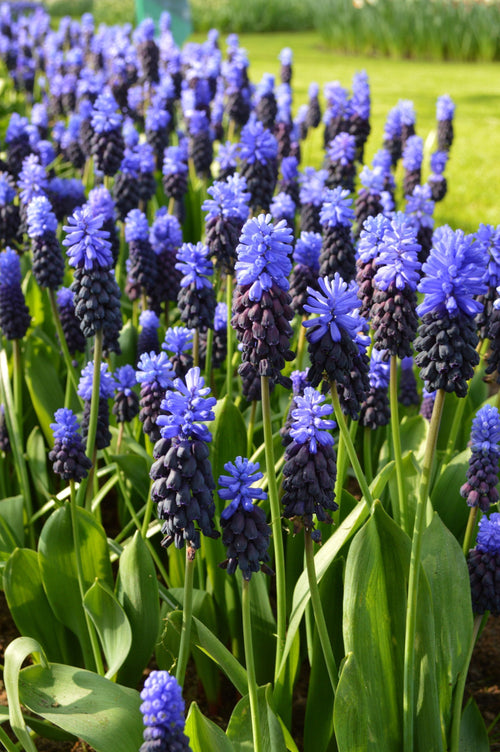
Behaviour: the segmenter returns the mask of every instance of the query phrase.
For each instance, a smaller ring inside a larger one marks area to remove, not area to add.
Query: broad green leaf
[[[457,541],[445,526],[436,513],[431,523],[424,531],[422,539],[422,564],[427,576],[432,594],[436,641],[436,662],[441,714],[444,733],[447,737],[451,716],[452,700],[458,676],[468,668],[466,664],[473,626],[469,573],[464,555]]]
[[[465,483],[471,450],[467,449],[452,459],[443,471],[439,470],[440,473],[431,491],[431,500],[434,508],[446,526],[458,540],[462,539],[465,531],[469,514],[469,508],[464,500],[460,495],[460,487]]]
[[[138,334],[136,328],[134,327],[131,318],[124,325],[121,330],[119,340],[121,353],[116,358],[116,367],[132,363],[135,363],[137,355],[137,344]]]
[[[276,638],[276,622],[270,604],[268,589],[269,585],[267,575],[258,573],[252,577],[252,586],[250,590],[250,605],[252,628],[252,634],[254,646],[254,655],[257,684],[264,684],[273,679],[274,669]],[[241,586],[241,579],[238,577],[238,585]]]
[[[31,476],[38,491],[48,500],[51,496],[49,489],[49,485],[46,460],[47,455],[47,451],[43,437],[41,432],[39,426],[35,426],[28,438],[27,445],[27,458]]]
[[[53,435],[49,424],[53,422],[53,417],[56,410],[64,405],[64,395],[54,363],[53,358],[41,341],[35,337],[31,337],[26,341],[25,356],[25,377],[33,407],[35,411],[46,440],[50,446],[53,442]]]
[[[375,752],[382,749],[370,735],[369,723],[370,715],[370,698],[365,690],[364,680],[353,653],[348,653],[342,666],[339,683],[334,705],[333,721],[339,750],[343,750],[351,752]]]
[[[126,481],[130,488],[143,499],[148,499],[150,482],[149,472],[150,464],[146,461],[144,457],[137,454],[129,454],[111,455],[112,461],[116,462],[125,475]]]
[[[23,662],[31,655],[38,655],[45,666],[48,666],[43,650],[37,641],[29,637],[18,637],[7,646],[5,653],[3,678],[9,709],[9,718],[12,729],[26,752],[36,752],[36,748],[28,732],[21,708],[21,703],[25,704],[20,694],[21,690],[21,682],[20,673]]]
[[[221,728],[202,714],[196,702],[192,702],[190,706],[186,722],[185,732],[190,741],[190,748],[195,752],[234,752],[234,746]]]
[[[470,698],[463,712],[460,725],[459,752],[490,752],[490,745],[487,731],[484,721],[477,705],[474,699]]]
[[[30,728],[38,735],[44,738],[59,741],[71,741],[74,745],[77,741],[76,737],[49,723],[32,715],[30,715],[27,719]],[[0,705],[0,724],[9,719],[9,708]]]
[[[130,650],[132,643],[132,630],[124,610],[111,589],[105,584],[96,579],[95,583],[86,591],[84,599],[84,607],[89,614],[95,626],[103,648],[108,668],[106,678],[113,678],[124,662]]]
[[[21,671],[19,680],[20,698],[23,705],[52,723],[86,742],[98,752],[109,752],[114,749],[123,752],[137,752],[142,743],[143,723],[140,708],[141,701],[139,693],[132,689],[124,687],[92,672],[70,666],[58,664],[52,664],[46,668],[39,666],[29,666]]]
[[[3,564],[8,559],[11,554],[19,545],[17,538],[8,522],[4,518],[0,516],[0,562]]]
[[[421,475],[421,470],[412,451],[403,456],[402,461],[404,482],[405,502],[407,513],[407,528],[406,532],[413,530],[415,514]],[[394,473],[390,478],[388,482],[389,491],[392,504],[396,503],[399,495],[398,490],[396,474]],[[399,516],[399,507],[394,510],[394,517],[398,522]]]
[[[272,694],[270,683],[266,687],[258,687],[258,709],[260,724],[261,752],[286,752],[287,747],[281,725],[279,720],[270,704]],[[226,732],[233,744],[235,752],[251,752],[255,749],[254,745],[251,720],[249,698],[246,694],[238,703],[234,709]]]
[[[119,671],[117,679],[119,683],[132,686],[136,685],[153,652],[158,636],[160,625],[159,591],[155,568],[149,550],[137,530],[132,540],[125,548],[120,558],[117,585],[117,597],[127,616],[132,630],[132,641],[130,651]]]
[[[51,607],[58,618],[77,635],[84,651],[90,654],[87,627],[78,582],[70,509],[68,504],[54,511],[43,527],[39,541],[39,561],[43,584]],[[80,543],[79,547],[82,564],[84,592],[98,579],[112,589],[113,581],[106,535],[104,529],[91,513],[79,507],[75,510],[77,515]]]
[[[49,660],[66,662],[74,657],[82,659],[72,637],[71,634],[55,616],[49,604],[43,587],[37,553],[30,549],[17,549],[12,553],[6,564],[3,581],[5,593],[9,609],[19,631],[23,635],[31,637],[37,640],[43,648]]]
[[[24,545],[24,500],[22,495],[1,499],[0,508],[0,518],[6,522],[11,533],[14,537],[16,544],[20,547]],[[0,543],[0,550],[4,550],[3,549]]]
[[[422,461],[427,439],[429,424],[421,415],[410,416],[403,417],[400,423],[400,429],[401,449],[403,455],[409,452],[413,452],[418,463]]]

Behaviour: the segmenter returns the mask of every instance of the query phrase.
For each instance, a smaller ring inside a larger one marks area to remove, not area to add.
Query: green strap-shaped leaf
[[[19,637],[9,644],[5,652],[4,661],[4,672],[3,677],[9,708],[9,718],[12,729],[23,746],[25,752],[36,752],[36,748],[28,732],[21,708],[22,697],[20,700],[20,669],[25,659],[32,654],[38,654],[45,665],[48,665],[42,648],[37,641],[29,637]]]
[[[24,498],[20,495],[15,496],[3,499],[0,504],[0,518],[6,522],[10,531],[13,535],[13,538],[16,542],[16,546],[22,547],[24,544],[24,521],[23,517],[24,507]],[[0,550],[4,550],[0,542]]]
[[[286,752],[287,746],[280,721],[270,703],[272,694],[270,683],[264,687],[259,687],[257,691],[258,697],[258,710],[260,722],[260,728],[261,748],[262,752]],[[232,742],[235,752],[253,752],[254,747],[249,698],[246,694],[238,703],[234,709],[227,730],[227,735]]]
[[[234,746],[221,728],[202,714],[195,702],[192,701],[186,721],[185,733],[189,737],[190,743],[190,747],[193,752],[234,752]]]
[[[52,664],[45,668],[41,666],[31,666],[22,670],[19,678],[20,700],[30,710],[75,736],[84,740],[98,752],[109,752],[114,749],[123,752],[137,752],[142,743],[143,723],[140,708],[141,701],[139,693],[132,689],[124,687],[92,672],[70,666],[58,664]]]
[[[25,377],[33,407],[46,440],[50,446],[53,442],[53,435],[50,427],[55,411],[64,404],[64,395],[57,372],[54,366],[53,354],[49,354],[48,350],[39,338],[32,336],[27,340],[25,350]]]
[[[89,614],[95,626],[103,648],[108,668],[106,678],[113,678],[124,662],[130,650],[132,643],[132,630],[124,610],[121,606],[113,592],[106,584],[96,580],[86,593],[84,599],[84,607]]]
[[[117,585],[117,597],[127,616],[132,630],[132,640],[129,652],[118,673],[117,682],[135,687],[153,652],[159,634],[160,622],[159,588],[153,561],[144,541],[138,531],[127,545],[120,558]]]
[[[459,752],[490,752],[490,745],[487,731],[484,721],[477,705],[474,699],[470,698],[464,710],[461,721],[459,743]]]
[[[460,502],[460,487],[465,482],[470,456],[470,450],[466,449],[452,459],[438,478],[431,492],[431,499],[433,507],[449,530],[453,533],[458,540],[462,538],[466,528],[469,511],[466,501]]]

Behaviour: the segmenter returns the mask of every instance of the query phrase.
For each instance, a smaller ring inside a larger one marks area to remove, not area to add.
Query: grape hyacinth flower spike
[[[178,219],[173,215],[169,214],[166,207],[160,207],[157,211],[150,229],[150,240],[153,250],[156,255],[157,271],[156,284],[151,306],[159,316],[162,307],[168,312],[168,302],[176,302],[179,291],[182,274],[175,266],[177,259],[177,252],[183,241],[182,229]]]
[[[92,464],[90,460],[86,455],[82,438],[79,433],[79,425],[76,417],[69,408],[60,408],[54,414],[55,423],[49,424],[54,436],[54,445],[47,456],[52,463],[53,471],[64,480],[79,482],[87,476]]]
[[[138,209],[132,209],[125,219],[125,239],[128,244],[129,251],[128,284],[132,289],[136,286],[140,288],[144,304],[144,309],[148,307],[145,298],[154,297],[156,289],[157,265],[157,260],[149,239],[150,229],[146,215]]]
[[[123,117],[118,110],[118,105],[110,91],[104,91],[98,97],[94,105],[91,121],[93,132],[91,144],[91,152],[95,160],[96,168],[107,176],[114,176],[118,171],[123,158],[125,146],[121,128]]]
[[[496,227],[490,225],[480,224],[475,236],[476,243],[480,244],[488,251],[488,262],[486,280],[488,287],[486,294],[479,297],[478,300],[484,305],[483,310],[477,314],[476,319],[480,341],[489,338],[489,331],[493,323],[500,316],[496,313],[495,302],[498,296],[497,288],[500,284],[500,224]]]
[[[201,207],[207,214],[205,220],[205,227],[206,241],[210,251],[210,255],[214,257],[216,266],[225,274],[233,274],[236,257],[236,249],[243,224],[248,218],[249,211],[250,193],[246,188],[246,180],[238,175],[234,175],[223,181],[216,181],[206,190],[211,198],[205,200]]]
[[[431,154],[430,161],[430,174],[428,178],[428,184],[431,189],[431,193],[433,200],[437,202],[443,200],[447,192],[447,180],[443,173],[447,163],[448,156],[448,152],[438,150]]]
[[[258,120],[251,120],[242,128],[239,152],[241,163],[240,173],[246,180],[247,188],[251,195],[250,206],[254,212],[268,212],[277,180],[278,158],[278,142],[272,133]]]
[[[138,339],[137,348],[137,360],[144,353],[154,352],[159,354],[160,346],[158,332],[160,324],[159,318],[154,311],[148,309],[141,312],[139,319],[139,325],[141,328]]]
[[[315,287],[319,274],[319,261],[322,244],[322,236],[318,233],[306,232],[302,232],[296,242],[293,254],[293,258],[295,265],[290,276],[290,287],[289,292],[292,300],[291,301],[292,308],[302,316],[306,315],[304,308],[307,298],[307,287]]]
[[[108,400],[114,396],[116,385],[115,379],[108,371],[108,363],[100,363],[99,396],[98,414],[95,441],[95,449],[105,449],[111,442],[111,435],[109,429],[109,411]],[[88,434],[90,422],[91,404],[93,392],[94,366],[94,361],[89,361],[82,371],[78,387],[77,393],[84,401],[84,410],[81,424],[83,437],[86,439]]]
[[[307,113],[305,123],[308,129],[312,128],[314,129],[318,127],[321,122],[322,113],[319,101],[319,86],[316,82],[312,82],[309,86],[308,91],[308,98]]]
[[[427,259],[432,245],[434,220],[433,215],[435,203],[432,199],[432,191],[428,184],[416,185],[411,195],[406,197],[406,205],[404,211],[406,215],[412,218],[417,229],[417,241],[421,247],[419,255],[419,259],[422,263]]]
[[[402,161],[405,172],[403,182],[403,192],[406,197],[411,196],[416,186],[420,184],[421,180],[421,172],[423,156],[423,139],[417,135],[413,135],[408,138],[403,149]]]
[[[467,472],[467,481],[460,489],[461,496],[465,498],[469,507],[477,507],[483,512],[487,512],[492,504],[496,504],[499,498],[499,494],[497,489],[500,452],[500,418],[497,408],[487,404],[477,412],[473,420],[470,439],[471,455]]]
[[[476,350],[478,339],[474,317],[483,307],[474,297],[486,293],[485,273],[488,261],[487,253],[471,236],[467,236],[460,230],[454,231],[445,226],[435,239],[429,256],[422,268],[424,275],[417,289],[426,296],[416,310],[422,319],[414,345],[417,354],[415,361],[420,369],[420,375],[427,390],[432,391],[442,389],[446,392],[455,392],[459,398],[467,394],[467,382],[473,376],[474,368],[479,363],[479,356]]]
[[[449,94],[445,94],[437,98],[436,110],[436,114],[438,126],[438,150],[447,152],[450,150],[453,140],[454,135],[453,122],[455,110],[455,105]]]
[[[164,670],[153,670],[146,679],[140,695],[142,702],[140,708],[144,721],[143,743],[140,748],[139,752],[179,752],[189,752],[191,748],[189,744],[189,738],[184,734],[185,722],[184,712],[185,706],[182,694],[182,689],[174,677]]]
[[[166,352],[159,353],[151,352],[142,354],[137,365],[136,378],[141,385],[140,408],[139,418],[143,425],[143,430],[153,443],[157,442],[161,436],[160,429],[156,422],[161,410],[161,405],[167,390],[171,387],[174,376],[174,370]]]
[[[327,163],[328,175],[326,183],[329,188],[341,187],[350,193],[354,191],[354,184],[356,172],[355,162],[356,152],[356,144],[354,136],[344,131],[340,131],[327,145]]]
[[[417,383],[413,368],[414,361],[412,356],[401,358],[401,366],[399,386],[398,401],[403,406],[408,407],[412,405],[418,406],[420,403],[420,398],[417,389]]]
[[[31,321],[31,316],[25,301],[21,286],[21,269],[19,255],[12,249],[7,247],[5,251],[0,253],[0,329],[7,340],[20,340],[25,336]]]
[[[139,397],[133,390],[137,383],[136,373],[134,368],[130,365],[126,365],[117,369],[115,373],[116,385],[112,411],[115,416],[118,423],[122,424],[126,422],[131,422],[139,412]]]
[[[206,332],[208,328],[213,328],[216,300],[211,278],[214,274],[208,246],[199,241],[198,243],[184,243],[178,251],[176,267],[183,275],[178,296],[178,305],[181,321],[195,331],[195,335]]]
[[[170,213],[174,214],[181,223],[183,221],[185,210],[183,201],[188,187],[188,166],[184,150],[179,146],[170,146],[165,149],[162,170],[164,191],[172,206]]]
[[[80,323],[75,313],[74,298],[74,293],[70,288],[62,287],[56,292],[56,300],[62,329],[70,355],[73,356],[78,352],[83,353],[86,347],[86,339],[80,327]],[[75,361],[72,365],[76,365]]]
[[[376,216],[383,213],[382,194],[384,191],[386,176],[381,167],[375,167],[371,169],[366,166],[364,166],[359,175],[361,187],[358,191],[355,203],[356,237],[359,237],[361,230],[366,219],[371,216]]]
[[[270,558],[268,552],[271,530],[266,521],[266,513],[254,502],[267,499],[267,493],[254,484],[263,477],[259,464],[250,462],[247,458],[239,456],[233,462],[227,462],[224,466],[227,475],[221,475],[218,480],[219,489],[218,494],[221,499],[231,502],[221,513],[222,541],[227,550],[227,559],[219,565],[233,575],[239,566],[244,580],[250,580],[254,572],[262,571],[268,574],[273,573],[267,565]]]
[[[337,272],[347,283],[353,280],[356,274],[356,264],[354,242],[352,232],[352,223],[354,219],[354,212],[352,208],[352,201],[347,190],[338,187],[331,190],[325,190],[323,198],[323,203],[320,213],[320,220],[323,231],[323,238],[319,261],[320,267],[318,276],[332,279]]]
[[[361,163],[363,162],[364,147],[371,130],[370,120],[371,102],[369,79],[366,71],[362,70],[354,74],[352,82],[352,96],[349,102],[349,114],[348,127],[349,133],[355,137],[356,149],[356,160]]]
[[[384,351],[373,349],[371,355],[370,364],[369,379],[370,387],[365,400],[361,407],[360,416],[359,420],[361,425],[374,431],[377,427],[387,425],[390,420],[390,410],[388,392],[390,373],[390,366],[388,361],[383,359],[386,357]]]
[[[489,518],[485,516],[481,518],[475,547],[468,552],[467,562],[470,579],[473,612],[478,615],[482,615],[489,611],[494,617],[500,615],[500,513],[496,512],[491,514]]]
[[[377,271],[377,260],[385,232],[390,225],[390,219],[381,213],[374,217],[368,217],[365,221],[361,230],[357,247],[356,268],[357,266],[356,280],[358,287],[358,296],[361,301],[360,313],[365,319],[369,317],[374,292],[373,279]]]
[[[164,341],[162,344],[162,349],[168,352],[175,376],[179,378],[184,378],[186,373],[193,366],[193,358],[192,353],[194,333],[192,329],[186,327],[176,326],[166,330]]]
[[[320,214],[327,176],[328,174],[326,170],[321,170],[317,171],[311,167],[306,167],[303,173],[299,178],[300,218],[300,227],[302,232],[312,232],[321,233],[322,227],[321,228]]]
[[[30,238],[33,257],[32,264],[33,274],[40,287],[56,290],[62,283],[64,275],[64,261],[61,246],[56,235],[58,223],[50,202],[46,196],[39,196],[32,199],[27,207],[27,233]]]
[[[20,243],[22,239],[22,229],[20,221],[20,215],[19,206],[14,201],[16,194],[14,182],[8,173],[0,172],[0,240],[4,246],[14,244]]]

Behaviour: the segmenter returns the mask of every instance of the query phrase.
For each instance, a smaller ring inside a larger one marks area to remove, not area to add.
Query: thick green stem
[[[331,384],[331,391],[332,401],[334,409],[336,421],[344,442],[346,450],[362,493],[365,502],[371,510],[373,501],[366,478],[363,472],[349,431],[346,424],[341,408],[335,383]]]
[[[365,475],[369,484],[373,481],[372,455],[372,444],[371,440],[372,434],[372,430],[369,426],[365,426],[364,430],[363,439],[363,447],[364,469]]]
[[[459,752],[460,727],[461,723],[464,691],[469,667],[473,652],[478,636],[485,625],[489,616],[489,611],[483,615],[479,615],[475,617],[472,636],[466,660],[462,671],[459,675],[455,689],[453,700],[452,718],[450,740],[450,752]]]
[[[192,349],[193,353],[193,366],[198,368],[199,362],[199,331],[196,327],[193,331],[193,345]]]
[[[312,538],[310,529],[305,529],[305,558],[312,606],[317,630],[320,641],[327,670],[334,694],[336,693],[338,681],[338,673],[329,636],[322,606],[316,575]]]
[[[441,462],[439,477],[444,471],[450,462],[454,450],[457,436],[462,426],[464,410],[465,408],[466,398],[461,398],[455,410],[452,425],[450,431],[444,456]]]
[[[306,338],[306,328],[304,327],[302,322],[306,320],[307,316],[304,316],[300,324],[298,339],[296,358],[297,369],[301,371],[303,362],[305,350]]]
[[[75,485],[74,481],[70,479],[70,506],[71,520],[78,584],[89,638],[92,651],[90,655],[83,644],[85,664],[88,669],[97,671],[100,675],[104,676],[104,667],[97,637],[95,630],[89,615],[83,604],[85,593],[85,588],[81,556],[79,526],[78,523],[78,507],[76,502]]]
[[[253,439],[255,424],[255,420],[257,404],[257,400],[253,400],[251,407],[250,418],[248,427],[247,432],[247,457],[251,456],[253,448]]]
[[[242,585],[242,614],[245,657],[247,676],[251,719],[254,747],[255,752],[261,752],[262,748],[258,702],[258,698],[256,678],[253,646],[251,620],[250,605],[250,581],[243,580]]]
[[[226,274],[226,278],[225,282],[226,286],[227,322],[227,342],[226,375],[226,391],[229,401],[232,402],[232,393],[233,371],[232,361],[233,355],[233,332],[231,324],[232,299],[233,291],[233,280],[231,274]]]
[[[92,461],[94,458],[94,453],[99,410],[101,365],[103,348],[103,332],[102,329],[95,333],[94,352],[94,360],[93,375],[92,394],[86,447],[86,454]],[[83,505],[85,494],[89,480],[89,476],[85,479],[83,479],[80,485],[77,498],[79,505]]]
[[[146,505],[145,513],[143,519],[141,533],[142,538],[145,539],[147,535],[153,507],[153,501],[151,493],[152,487],[152,481],[150,482],[148,498]]]
[[[275,466],[272,427],[269,384],[269,377],[261,376],[262,408],[266,465],[268,484],[268,491],[271,513],[271,525],[273,532],[273,540],[275,561],[277,610],[277,643],[275,659],[275,680],[278,676],[285,643],[286,631],[286,584],[284,550],[281,523],[281,513],[276,475],[274,471]]]
[[[211,327],[207,331],[206,341],[205,360],[205,383],[207,386],[211,384],[212,362],[213,341],[214,335],[214,331]]]
[[[478,510],[478,506],[474,507],[471,507],[469,514],[463,545],[463,551],[465,556],[467,556],[471,547],[471,544],[476,522]]]
[[[444,402],[445,392],[441,388],[436,394],[427,440],[423,462],[413,533],[410,563],[405,636],[403,704],[403,712],[404,752],[413,752],[414,734],[414,717],[415,713],[414,702],[415,678],[415,643],[418,595],[421,555],[422,536],[425,526],[426,512],[432,469]]]
[[[16,339],[12,339],[13,365],[13,388],[14,404],[16,413],[18,429],[22,438],[23,434],[23,370],[20,340]]]
[[[396,470],[396,477],[398,493],[398,503],[400,518],[400,525],[405,532],[409,533],[405,487],[399,424],[398,396],[397,389],[397,357],[392,354],[390,364],[390,386],[389,390],[390,396],[391,430],[395,462]]]
[[[185,576],[183,600],[183,610],[180,645],[176,674],[176,678],[181,687],[183,686],[190,649],[190,640],[192,617],[193,593],[193,588],[196,550],[190,546],[186,546],[186,559]]]
[[[8,752],[19,752],[19,748],[8,736],[4,729],[0,725],[0,742],[5,748]]]

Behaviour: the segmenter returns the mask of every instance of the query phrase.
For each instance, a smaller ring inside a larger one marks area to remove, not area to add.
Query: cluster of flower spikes
[[[157,419],[161,412],[161,405],[167,391],[171,386],[175,373],[166,351],[158,354],[154,352],[142,353],[137,364],[136,379],[141,385],[139,420],[143,423],[144,432],[149,438],[153,444],[161,438],[160,428],[157,424]]]
[[[136,373],[133,367],[127,364],[117,369],[115,373],[116,384],[116,388],[112,410],[118,423],[123,423],[132,421],[138,415],[140,407],[138,395],[133,390],[137,384]]]
[[[64,260],[60,243],[56,234],[58,223],[50,202],[46,196],[38,196],[31,200],[27,208],[27,233],[31,241],[33,275],[40,287],[45,287],[55,291],[62,284],[64,273]]]
[[[478,532],[475,547],[469,551],[467,558],[471,588],[472,608],[475,614],[482,615],[489,611],[494,617],[500,615],[500,513],[494,512],[488,517],[484,516],[480,519]]]
[[[189,744],[189,738],[184,734],[185,722],[185,705],[182,695],[182,688],[177,682],[174,676],[163,670],[153,670],[146,679],[140,695],[142,702],[140,708],[143,718],[144,727],[143,737],[144,741],[140,748],[139,752],[189,752],[191,748]]]
[[[118,172],[123,158],[125,146],[121,128],[123,117],[118,111],[118,105],[110,91],[105,91],[100,94],[95,102],[91,122],[93,133],[91,144],[91,153],[95,160],[96,168],[105,175],[112,176]]]
[[[0,172],[0,237],[4,245],[16,244],[20,242],[22,238],[19,207],[14,201],[16,194],[12,178],[8,173]]]
[[[488,257],[486,251],[460,230],[453,231],[447,225],[434,232],[433,246],[427,260],[422,267],[424,275],[417,289],[424,294],[424,300],[416,309],[421,319],[414,345],[417,354],[415,360],[426,389],[430,392],[441,389],[447,392],[455,392],[459,398],[467,394],[467,382],[473,376],[474,368],[479,363],[479,356],[476,350],[478,339],[474,317],[483,306],[474,297],[485,293],[486,285],[484,281]]]
[[[337,272],[348,283],[356,277],[356,263],[354,243],[352,232],[352,224],[354,217],[354,212],[352,208],[352,200],[349,196],[349,192],[341,187],[337,187],[332,190],[325,190],[320,216],[323,233],[322,245],[319,260],[320,267],[318,276],[332,279]]]
[[[321,233],[322,230],[320,218],[320,214],[327,176],[327,170],[316,170],[311,167],[306,167],[303,173],[299,178],[300,190],[299,189],[300,207],[300,227],[302,232],[312,232]]]
[[[237,456],[234,463],[229,461],[223,466],[228,475],[221,475],[218,480],[219,489],[218,494],[221,499],[230,503],[221,513],[222,542],[226,548],[227,559],[219,565],[233,575],[239,566],[243,579],[249,581],[254,572],[263,571],[268,574],[272,573],[266,563],[270,559],[268,551],[271,530],[266,521],[266,514],[254,501],[267,499],[267,495],[264,490],[253,485],[264,476],[259,470],[259,463],[253,463],[246,458]]]
[[[52,463],[54,472],[64,480],[79,482],[86,477],[92,465],[91,460],[86,456],[82,438],[79,433],[79,427],[77,419],[73,412],[68,408],[60,408],[54,414],[55,423],[49,424],[54,436],[54,445],[47,456]]]
[[[315,287],[319,273],[319,260],[322,244],[322,237],[320,233],[302,232],[296,242],[293,253],[293,260],[295,263],[290,276],[290,287],[289,292],[292,300],[291,301],[292,308],[303,316],[305,315],[304,305],[307,300],[307,287]]]
[[[168,213],[167,207],[160,207],[157,211],[150,229],[150,241],[156,257],[157,270],[155,291],[152,300],[148,301],[152,309],[159,315],[163,306],[168,307],[168,302],[176,302],[179,291],[182,274],[175,266],[177,259],[177,252],[183,241],[182,230],[178,218]]]
[[[258,120],[251,118],[241,131],[239,151],[239,159],[241,160],[240,175],[245,178],[247,189],[250,194],[250,206],[253,211],[268,212],[277,182],[278,160],[278,142],[272,133]]]
[[[108,371],[108,363],[101,363],[100,368],[99,391],[99,401],[95,445],[97,449],[105,449],[111,442],[111,434],[109,430],[109,411],[108,400],[114,396],[116,385],[115,379]],[[77,391],[78,395],[84,400],[84,409],[81,426],[84,439],[86,440],[89,426],[93,388],[94,374],[94,361],[89,361],[82,371]]]
[[[327,158],[327,173],[326,185],[332,189],[337,187],[341,187],[351,193],[354,191],[354,186],[356,174],[356,167],[355,163],[356,151],[355,137],[344,131],[340,131],[328,145],[326,150]]]
[[[180,288],[177,301],[180,314],[180,320],[189,328],[196,329],[201,333],[206,332],[208,328],[213,328],[214,317],[216,302],[215,292],[212,284],[213,266],[209,256],[210,252],[208,246],[200,242],[197,243],[183,243],[178,252],[176,267],[183,275],[181,279]]]
[[[496,407],[488,404],[478,410],[472,422],[470,441],[471,455],[467,472],[467,480],[460,490],[461,496],[465,498],[469,507],[477,507],[483,512],[487,512],[492,504],[496,504],[499,499],[499,494],[497,489],[500,451],[500,417]]]
[[[72,216],[68,218],[68,225],[62,228],[67,234],[62,244],[67,247],[67,254],[69,258],[69,265],[75,269],[73,282],[71,288],[74,293],[75,314],[79,320],[84,337],[89,338],[102,330],[105,351],[119,351],[118,339],[122,324],[120,304],[120,290],[116,281],[112,267],[113,261],[107,232],[101,229],[105,217],[101,214],[95,214],[91,205],[87,204],[81,208],[77,208]]]
[[[200,531],[207,537],[215,538],[219,536],[214,524],[215,505],[213,499],[214,482],[209,457],[208,443],[212,438],[210,431],[203,423],[214,419],[213,408],[217,400],[209,395],[210,389],[205,386],[198,367],[193,367],[186,373],[185,380],[175,379],[172,388],[167,391],[161,406],[163,412],[157,417],[157,424],[160,428],[161,438],[154,446],[154,461],[150,471],[152,480],[151,497],[158,506],[158,517],[162,521],[163,545],[167,547],[173,542],[177,548],[183,548],[186,542],[192,550],[200,548]]]
[[[287,387],[291,385],[290,379],[280,374],[286,362],[293,359],[294,355],[289,348],[293,331],[290,324],[294,314],[290,304],[288,276],[291,269],[290,255],[292,244],[292,232],[283,220],[274,226],[269,215],[262,214],[248,220],[243,227],[237,251],[238,257],[235,267],[237,284],[233,296],[231,323],[242,346],[242,362],[238,370],[243,379],[248,376],[254,376],[255,372]]]
[[[374,290],[373,279],[377,271],[377,260],[385,232],[390,225],[390,219],[382,213],[364,220],[357,245],[356,266],[356,281],[358,285],[358,296],[361,302],[360,313],[364,318],[369,318]]]
[[[365,399],[361,407],[359,421],[362,426],[367,427],[373,430],[380,426],[384,426],[388,424],[390,420],[390,408],[388,395],[388,391],[390,375],[390,366],[383,351],[374,348],[371,353],[370,363],[369,380],[370,386]]]
[[[25,301],[21,286],[22,276],[19,255],[12,249],[7,247],[5,251],[0,252],[0,329],[7,340],[22,339],[26,333],[31,321],[31,316]]]
[[[363,224],[367,218],[376,216],[383,213],[382,196],[385,186],[385,175],[381,167],[376,167],[372,169],[364,165],[359,175],[361,187],[358,191],[355,203],[355,213],[356,229],[355,234],[358,238],[363,228]]]
[[[308,288],[309,297],[304,309],[318,316],[302,322],[307,329],[308,350],[311,363],[307,378],[313,388],[317,386],[323,381],[337,386],[343,411],[356,419],[369,387],[368,373],[369,369],[369,360],[366,354],[366,343],[360,332],[366,327],[366,322],[354,313],[360,304],[357,294],[357,284],[353,281],[347,285],[337,273],[332,280],[322,278],[318,280],[319,290]]]
[[[149,225],[146,215],[138,209],[133,209],[127,215],[125,222],[125,239],[128,244],[129,254],[127,269],[128,273],[128,288],[134,291],[133,295],[143,293],[149,296],[154,296],[155,292],[157,272],[156,254],[154,252],[149,239]]]
[[[226,181],[216,181],[206,191],[212,198],[206,199],[202,205],[202,210],[206,212],[205,225],[206,242],[210,251],[210,255],[214,257],[216,266],[223,274],[233,274],[236,257],[236,249],[243,224],[247,220],[249,212],[250,193],[246,189],[246,180],[237,174],[228,177]]]
[[[218,302],[215,307],[213,328],[212,351],[212,368],[216,369],[221,367],[226,359],[227,355],[227,327],[228,311],[226,302]],[[208,332],[200,333],[199,344],[199,353],[200,365],[204,370],[206,366],[207,344]]]
[[[332,413],[333,408],[324,402],[325,398],[312,387],[306,386],[302,396],[298,394],[294,397],[294,407],[291,413],[293,419],[289,431],[291,441],[286,445],[283,473],[283,495],[281,500],[284,508],[283,517],[290,519],[294,519],[309,531],[314,531],[313,536],[316,541],[320,541],[321,535],[319,530],[314,530],[315,525],[313,515],[321,522],[332,523],[329,512],[337,510],[334,489],[337,469],[333,435],[329,432],[337,426],[334,421],[324,417]]]
[[[417,383],[413,367],[414,361],[412,356],[408,356],[401,359],[401,364],[398,397],[398,402],[406,407],[413,405],[420,405],[420,397],[417,388]]]
[[[400,212],[396,212],[385,227],[383,236],[378,248],[378,255],[374,262],[377,269],[372,281],[373,293],[370,315],[373,332],[374,348],[386,351],[387,356],[407,357],[412,354],[412,344],[417,330],[418,320],[416,310],[417,301],[416,290],[420,277],[421,264],[418,260],[419,245],[416,239],[416,230],[412,219]]]
[[[495,302],[498,296],[497,292],[497,288],[500,284],[500,224],[496,228],[488,224],[480,224],[475,236],[475,241],[483,246],[488,252],[488,262],[486,279],[488,287],[487,292],[483,295],[479,296],[478,300],[483,304],[483,310],[478,312],[476,316],[476,323],[480,340],[490,338],[489,330],[494,320],[499,318],[498,313],[495,313]]]
[[[139,314],[139,322],[140,330],[137,342],[137,361],[143,353],[151,353],[149,352],[159,353],[160,349],[160,345],[158,331],[160,323],[158,315],[152,310],[146,309]]]

